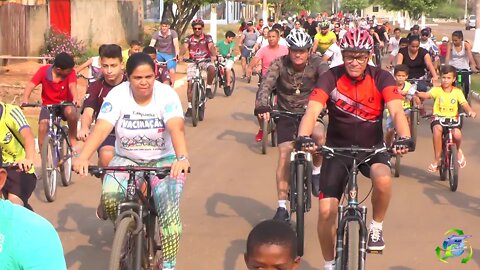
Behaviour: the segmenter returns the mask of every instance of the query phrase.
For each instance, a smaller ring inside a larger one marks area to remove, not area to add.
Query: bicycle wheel
[[[200,91],[198,82],[194,82],[192,85],[192,102],[191,100],[192,106],[192,124],[195,128],[197,126],[199,119],[199,91]]]
[[[441,159],[439,169],[440,180],[443,181],[445,181],[447,176],[447,162],[446,153],[445,147],[442,147]]]
[[[109,270],[124,270],[135,269],[135,260],[136,236],[132,234],[135,229],[136,225],[135,219],[127,216],[121,220],[116,228],[113,242],[109,265]]]
[[[220,76],[220,71],[217,69],[220,67],[216,66],[214,78],[213,83],[213,88],[212,92],[213,96],[215,96],[219,86],[221,78],[220,79],[221,74]]]
[[[410,114],[410,123],[411,139],[413,142],[413,149],[411,149],[412,153],[414,151],[416,147],[417,135],[418,117],[418,109],[414,108],[412,108]]]
[[[54,146],[54,142],[52,138],[47,135],[44,140],[41,151],[42,167],[42,178],[44,190],[45,195],[48,202],[54,202],[55,198],[57,184],[57,180],[59,176],[59,173],[55,165],[58,161],[58,157]]]
[[[228,91],[226,90],[225,86],[223,87],[225,95],[227,96],[231,96],[234,90],[235,86],[235,72],[233,68],[231,70],[231,80],[230,87]]]
[[[449,168],[448,173],[449,171],[449,181],[450,189],[453,193],[457,190],[458,184],[458,172],[459,168],[458,159],[458,154],[456,145],[452,145],[450,149]]]
[[[395,159],[394,172],[394,177],[399,177],[400,175],[400,169],[401,157],[399,155],[395,155]]]
[[[61,179],[63,186],[68,186],[71,184],[72,178],[72,150],[69,146],[68,141],[67,143],[68,137],[67,139],[66,134],[68,134],[68,127],[62,127],[64,133],[61,137],[59,141],[59,158],[63,161],[61,166],[60,167],[60,173]],[[63,160],[65,158],[63,157],[70,156],[70,158]]]
[[[277,145],[277,137],[276,126],[272,118],[270,121],[270,129],[271,145],[272,147],[276,147]]]
[[[296,167],[296,174],[295,178],[296,184],[296,190],[293,192],[296,192],[296,205],[297,203],[296,212],[296,225],[297,243],[298,245],[297,250],[298,256],[303,256],[304,252],[304,225],[305,203],[304,196],[305,194],[304,183],[305,165],[302,163],[298,163]]]
[[[261,153],[265,155],[267,151],[268,138],[269,126],[269,121],[263,120],[262,125],[263,135],[261,145]]]
[[[346,254],[348,254],[346,267],[345,269],[351,270],[355,270],[359,269],[359,241],[360,227],[357,221],[352,221],[347,223],[346,228],[347,234],[346,236],[346,240],[345,244],[348,250]]]
[[[145,254],[147,256],[146,260],[148,269],[159,269],[162,258],[160,240],[160,236],[158,226],[158,221],[156,216],[151,213],[146,217],[146,223],[145,221],[146,229],[146,238],[147,250]],[[153,203],[150,204],[153,205]]]

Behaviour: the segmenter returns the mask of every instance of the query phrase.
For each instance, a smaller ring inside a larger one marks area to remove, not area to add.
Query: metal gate
[[[5,54],[17,56],[26,56],[28,52],[28,46],[27,11],[27,6],[15,3],[8,3],[0,6],[0,55]]]

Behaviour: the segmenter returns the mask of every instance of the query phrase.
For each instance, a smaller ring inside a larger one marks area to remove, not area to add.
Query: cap
[[[447,43],[449,40],[447,36],[443,36],[442,38],[442,42],[446,41]]]
[[[251,21],[247,21],[247,25],[253,25],[253,22]]]
[[[428,36],[429,34],[428,30],[424,29],[421,30],[421,35]]]

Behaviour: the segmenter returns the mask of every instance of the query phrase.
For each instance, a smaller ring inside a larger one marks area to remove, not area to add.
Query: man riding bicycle
[[[243,73],[242,79],[246,79],[247,69],[247,60],[249,57],[250,53],[255,45],[258,37],[260,36],[260,33],[253,28],[253,23],[254,22],[251,21],[247,22],[247,29],[243,31],[242,35],[239,42],[239,47],[241,54],[241,58],[242,56],[241,62]]]
[[[191,23],[194,33],[186,38],[184,44],[185,50],[189,51],[189,57],[196,61],[209,58],[213,61],[211,62],[204,62],[199,65],[202,70],[207,70],[207,79],[206,94],[208,98],[212,99],[213,97],[212,87],[215,73],[215,68],[214,64],[216,57],[216,51],[212,37],[210,35],[203,33],[204,22],[200,19],[196,19]],[[187,75],[188,87],[187,92],[188,104],[188,108],[185,114],[186,117],[191,117],[191,110],[192,106],[191,102],[192,98],[192,80],[195,75],[196,69],[196,65],[190,62],[187,66]]]
[[[382,121],[384,105],[388,108],[400,138],[408,138],[410,134],[407,121],[402,106],[402,97],[398,92],[395,81],[391,74],[381,69],[367,65],[373,46],[373,41],[367,30],[355,29],[346,33],[341,43],[344,65],[332,68],[320,77],[309,99],[308,106],[299,128],[297,144],[306,150],[313,151],[316,147],[315,140],[311,138],[317,118],[324,108],[328,108],[329,120],[326,141],[326,146],[341,147],[349,147],[353,145],[361,147],[383,147]],[[320,242],[326,270],[334,269],[336,225],[338,206],[346,185],[348,172],[345,166],[351,163],[349,158],[334,157],[324,160],[321,173],[319,204],[318,235]],[[390,199],[392,186],[390,177],[389,156],[386,152],[376,154],[368,163],[368,166],[360,166],[361,173],[372,179],[373,185],[372,201],[373,209],[373,219],[370,226],[367,248],[371,250],[382,251],[385,246],[383,236],[382,225]],[[405,153],[406,151],[402,149],[395,153]]]
[[[255,114],[265,121],[269,120],[272,109],[269,105],[268,101],[271,93],[275,88],[278,99],[278,109],[283,111],[296,112],[303,112],[308,101],[308,97],[320,75],[328,69],[328,65],[322,62],[321,57],[315,54],[309,56],[309,51],[312,46],[312,39],[307,33],[301,32],[295,32],[286,37],[289,47],[288,55],[282,56],[272,62],[257,93],[255,108]],[[284,221],[288,221],[289,217],[286,207],[286,202],[288,198],[289,182],[289,157],[293,149],[292,142],[297,132],[298,125],[293,118],[279,117],[276,121],[278,139],[279,159],[276,174],[278,201],[278,207],[274,219]],[[323,144],[324,136],[324,127],[323,123],[316,123],[314,128],[313,135],[316,143]],[[314,178],[319,178],[321,160],[317,155],[314,159]]]

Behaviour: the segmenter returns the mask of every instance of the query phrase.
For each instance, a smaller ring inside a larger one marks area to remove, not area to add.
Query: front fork
[[[290,199],[291,211],[295,213],[297,206],[296,200],[298,189],[296,179],[296,174],[297,164],[302,163],[305,165],[304,168],[305,171],[304,176],[304,185],[302,188],[303,192],[305,192],[305,212],[308,212],[311,208],[311,203],[312,181],[312,156],[309,152],[299,151],[292,151],[290,155],[290,181],[289,185],[290,193]]]

